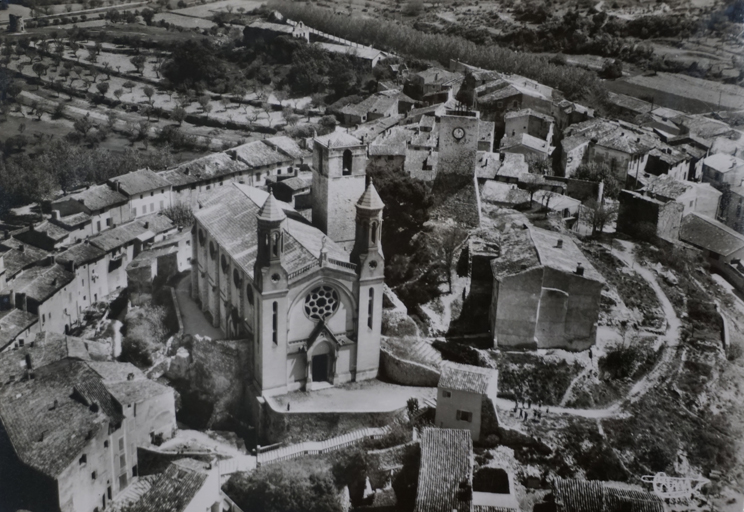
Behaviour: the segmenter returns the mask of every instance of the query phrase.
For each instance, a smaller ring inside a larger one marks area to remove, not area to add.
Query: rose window
[[[332,287],[323,285],[315,288],[306,296],[304,308],[306,315],[313,320],[324,320],[330,317],[338,310],[339,304],[339,297],[337,292]]]

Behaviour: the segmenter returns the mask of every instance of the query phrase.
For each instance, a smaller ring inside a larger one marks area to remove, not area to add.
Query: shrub
[[[467,345],[460,344],[453,341],[445,341],[445,342],[437,340],[432,343],[432,346],[441,352],[444,359],[454,362],[476,366],[482,366],[480,356],[477,350]]]

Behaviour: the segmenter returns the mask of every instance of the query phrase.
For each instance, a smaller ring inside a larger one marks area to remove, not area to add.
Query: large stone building
[[[231,337],[245,338],[252,346],[247,380],[258,394],[275,395],[298,389],[372,378],[378,374],[384,261],[380,243],[383,204],[372,183],[365,188],[365,149],[358,139],[341,135],[342,139],[327,136],[315,139],[316,173],[314,187],[313,217],[320,229],[312,226],[287,204],[260,190],[236,183],[215,193],[195,215],[192,293],[213,321]]]

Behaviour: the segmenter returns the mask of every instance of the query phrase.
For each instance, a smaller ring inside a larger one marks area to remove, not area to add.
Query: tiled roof
[[[21,375],[19,371],[25,367],[26,356],[30,357],[34,368],[42,367],[66,358],[72,358],[87,361],[91,359],[87,349],[86,340],[61,334],[43,331],[29,337],[25,341],[24,346],[0,355],[0,377],[6,379],[11,375],[15,375],[17,381]]]
[[[35,226],[34,225],[33,231],[43,233],[48,237],[53,240],[58,242],[65,239],[69,236],[69,231],[63,228],[46,220]]]
[[[76,265],[81,265],[96,261],[104,257],[106,252],[99,248],[84,241],[71,246],[56,257],[56,261],[60,263],[72,262]]]
[[[416,179],[431,180],[435,175],[438,165],[438,152],[423,150],[408,149],[405,154],[406,156],[404,164],[404,169],[407,174]],[[423,169],[426,165],[427,169]]]
[[[150,478],[151,486],[133,503],[128,503],[127,512],[182,512],[189,506],[196,495],[202,488],[209,475],[205,470],[199,470],[191,463],[182,463],[183,458],[168,465],[164,472]],[[204,465],[204,463],[196,463],[194,464]]]
[[[105,387],[118,402],[124,405],[139,403],[154,397],[172,393],[168,387],[148,379],[135,380],[112,383],[105,382]]]
[[[460,512],[471,511],[471,501],[464,501],[459,499],[461,484],[472,487],[472,438],[469,430],[426,428],[422,434],[421,443],[421,460],[415,508],[415,512],[452,512],[456,510]]]
[[[284,180],[278,182],[278,184],[291,190],[294,192],[300,191],[308,188],[312,186],[312,173],[302,173],[298,175],[298,176]]]
[[[318,42],[314,44],[328,51],[336,53],[340,53],[356,57],[367,60],[373,60],[384,52],[368,47],[356,46],[353,47],[339,44]]]
[[[206,180],[215,177],[230,175],[244,170],[246,166],[240,162],[233,159],[226,153],[216,153],[187,162],[167,171],[162,171],[158,173],[160,176],[171,184],[175,186],[187,185],[202,180]]]
[[[517,153],[503,153],[503,160],[497,172],[497,176],[505,177],[516,178],[529,171],[529,168],[524,155]]]
[[[78,213],[72,214],[52,221],[64,227],[73,228],[91,222],[92,219],[90,215],[84,212],[80,212]]]
[[[132,222],[139,223],[144,228],[157,234],[172,230],[177,226],[169,218],[161,213],[155,213],[140,217]]]
[[[38,316],[29,312],[16,309],[0,311],[0,352],[18,337],[18,335],[30,327],[38,321]]]
[[[684,217],[681,224],[680,233],[680,239],[691,244],[702,248],[723,256],[728,256],[733,253],[744,248],[744,236],[725,225],[709,217],[693,212]]]
[[[107,184],[89,186],[87,189],[69,194],[53,202],[53,205],[69,200],[74,200],[82,203],[87,208],[92,211],[96,211],[128,203],[127,202],[127,197],[113,189]]]
[[[519,189],[516,184],[510,184],[491,180],[487,180],[481,188],[481,200],[485,202],[498,203],[502,203],[508,205],[517,205],[529,203],[530,199],[530,194],[525,190]]]
[[[429,68],[429,69],[416,73],[417,76],[423,79],[425,84],[443,83],[462,78],[462,75],[458,73],[454,73],[440,68]]]
[[[3,256],[6,273],[6,277],[8,281],[22,270],[38,264],[50,256],[49,252],[43,250],[24,243],[14,238],[0,241],[0,252]]]
[[[120,424],[123,418],[117,411],[113,399],[104,388],[97,374],[90,369],[85,362],[71,359],[64,359],[42,367],[33,367],[34,378],[10,383],[0,388],[0,418],[14,450],[21,461],[40,472],[55,479],[61,472],[83,453],[90,437],[109,423]]]
[[[143,380],[147,378],[142,371],[130,363],[110,362],[107,361],[99,362],[92,361],[87,364],[101,377],[105,385],[112,383],[124,382],[130,379],[137,380]]]
[[[553,484],[554,494],[558,512],[627,512],[665,512],[664,502],[654,494],[648,492],[612,487],[605,482],[565,479],[557,478]]]
[[[343,131],[335,131],[335,132],[315,138],[315,141],[326,147],[349,147],[362,145],[361,140]]]
[[[658,176],[650,176],[644,189],[646,192],[672,200],[684,194],[693,188],[692,183],[678,180],[668,175],[662,175]]]
[[[221,247],[225,249],[246,274],[252,277],[257,249],[257,218],[259,206],[255,200],[265,200],[267,193],[253,194],[259,190],[233,183],[231,187],[224,187],[205,202],[203,208],[195,213],[195,217],[209,232]],[[320,255],[320,249],[324,235],[318,229],[289,217],[284,224],[286,234],[283,260],[285,269],[288,273],[299,269],[317,260]],[[329,239],[325,245],[330,257],[348,262],[348,254]],[[285,210],[290,207],[286,204]]]
[[[264,143],[270,146],[275,147],[295,159],[303,158],[307,156],[311,156],[310,152],[303,150],[294,139],[286,136],[277,136],[269,138],[263,140]]]
[[[102,232],[99,234],[89,239],[90,243],[106,252],[109,252],[124,245],[132,242],[141,235],[149,231],[140,222],[129,222]]]
[[[289,25],[268,22],[261,20],[256,20],[248,25],[249,28],[260,29],[291,34],[293,31],[293,27]]]
[[[33,299],[40,303],[46,300],[69,283],[74,280],[75,274],[66,270],[62,265],[56,264],[48,266],[37,266],[26,270],[15,278],[13,285],[13,289],[18,293],[25,293],[28,297]]]
[[[291,163],[295,158],[279,150],[278,146],[274,147],[267,144],[264,141],[260,140],[251,142],[238,146],[227,151],[228,154],[232,155],[235,159],[252,168],[256,168]]]
[[[498,379],[498,370],[451,362],[445,362],[442,365],[438,387],[443,388],[480,394],[482,395],[487,393],[489,385]]]
[[[479,105],[484,106],[488,106],[493,104],[496,102],[515,96],[520,95],[522,92],[510,84],[503,87],[478,97],[477,100]]]
[[[584,278],[604,283],[605,281],[601,274],[595,269],[583,253],[570,237],[564,234],[535,227],[530,227],[530,234],[542,265],[567,273],[574,273],[580,263],[584,269]],[[562,241],[562,247],[558,247],[558,241]]]
[[[526,133],[523,133],[512,137],[506,137],[501,140],[500,148],[504,150],[519,146],[527,147],[548,154],[552,152],[553,148],[548,142],[544,140]]]
[[[118,183],[121,193],[131,196],[163,188],[170,186],[170,183],[158,174],[148,169],[142,169],[137,171],[132,172],[110,179],[109,183],[116,189]]]

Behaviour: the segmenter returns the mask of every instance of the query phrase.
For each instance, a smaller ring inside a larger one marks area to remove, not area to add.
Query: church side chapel
[[[314,159],[313,216],[316,226],[311,225],[288,204],[259,189],[236,183],[215,192],[195,214],[196,221],[193,232],[192,295],[215,325],[232,338],[245,339],[251,344],[250,367],[246,373],[246,383],[265,396],[278,395],[299,389],[311,390],[347,382],[375,378],[378,373],[384,273],[384,259],[380,243],[383,203],[371,182],[366,185],[366,145],[348,134],[331,134],[314,140]]]

